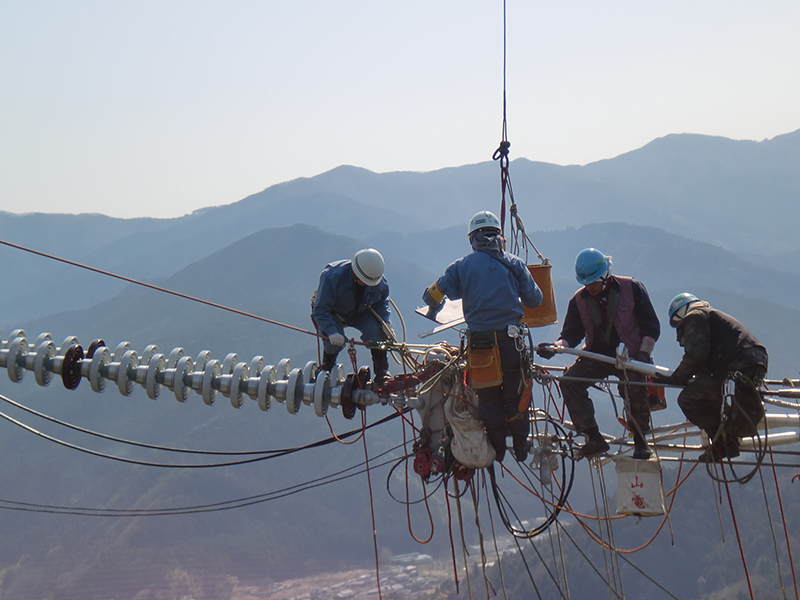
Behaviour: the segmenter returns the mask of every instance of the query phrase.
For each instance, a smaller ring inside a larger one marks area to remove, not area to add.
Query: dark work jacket
[[[612,289],[619,293],[619,302],[617,306],[614,323],[607,342],[604,330],[593,322],[589,308],[590,304],[597,305],[597,300],[583,287],[570,299],[560,337],[568,346],[574,348],[585,338],[585,350],[611,356],[616,356],[616,349],[620,342],[625,343],[631,356],[638,351],[643,337],[650,337],[657,341],[660,334],[660,324],[646,289],[642,283],[632,278],[612,276],[605,290],[599,294],[600,298],[607,300]],[[607,316],[602,325],[607,327]]]
[[[695,375],[709,374],[717,378],[724,378],[729,372],[758,364],[767,367],[767,351],[747,328],[735,318],[709,306],[703,306],[690,309],[677,328],[678,343],[684,348],[684,356],[672,376],[673,382],[680,385],[684,384]]]

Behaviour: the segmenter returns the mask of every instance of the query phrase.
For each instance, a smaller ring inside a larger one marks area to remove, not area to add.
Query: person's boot
[[[581,452],[584,457],[589,457],[597,454],[606,452],[610,449],[609,445],[601,435],[597,426],[592,426],[583,432],[587,439],[586,443],[581,448]]]
[[[388,356],[386,350],[372,349],[371,352],[373,364],[373,370],[374,374],[373,381],[373,389],[380,389],[390,377],[388,366]]]
[[[726,439],[726,454],[728,458],[734,458],[740,455],[738,438],[733,437]]]
[[[713,444],[698,457],[698,462],[703,463],[719,463],[728,455],[723,444],[719,443],[711,443]]]
[[[326,371],[330,372],[333,368],[335,366],[338,353],[330,354],[326,352],[323,352],[322,362],[319,367],[319,371]]]
[[[740,455],[738,439],[723,432],[721,438],[711,444],[711,446],[698,457],[698,461],[702,463],[719,463],[725,458],[734,458]]]
[[[635,431],[633,436],[634,442],[634,450],[632,455],[633,459],[640,460],[646,460],[650,458],[651,452],[648,447],[645,437],[641,434]]]
[[[513,447],[516,460],[522,462],[528,458],[531,446],[531,442],[526,437],[518,436],[513,436]]]

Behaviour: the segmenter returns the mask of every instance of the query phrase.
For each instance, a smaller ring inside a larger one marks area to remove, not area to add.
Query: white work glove
[[[346,343],[346,339],[343,334],[338,333],[333,333],[328,338],[329,342],[334,346],[342,346]]]

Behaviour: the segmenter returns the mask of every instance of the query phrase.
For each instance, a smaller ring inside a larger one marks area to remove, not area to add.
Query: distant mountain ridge
[[[773,266],[800,273],[800,242],[793,229],[800,214],[800,130],[757,143],[691,134],[670,135],[621,156],[583,166],[562,166],[516,159],[510,168],[521,216],[530,230],[556,230],[588,224],[615,221],[648,225],[747,254],[770,256]],[[115,219],[99,215],[56,215],[0,213],[0,238],[136,278],[152,279],[165,276],[262,228],[307,223],[331,232],[365,238],[378,234],[400,234],[433,231],[464,223],[475,211],[500,206],[499,165],[491,161],[423,173],[397,172],[378,174],[357,167],[341,166],[320,175],[277,184],[232,204],[206,208],[176,219]],[[0,257],[17,267],[16,285],[0,289],[0,302],[9,307],[11,320],[85,306],[87,299],[78,293],[76,283],[96,281],[93,277],[71,271],[68,275],[41,260],[0,246]],[[97,301],[117,293],[122,286],[106,282],[97,292]]]

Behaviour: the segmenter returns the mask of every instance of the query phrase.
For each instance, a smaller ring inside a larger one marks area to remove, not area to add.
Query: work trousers
[[[349,317],[342,317],[337,315],[337,332],[344,335],[344,327],[352,327],[361,332],[361,339],[364,343],[386,341],[387,337],[378,319],[370,311],[363,311]],[[323,348],[325,353],[330,354],[337,355],[343,346],[333,346],[327,339],[323,339]]]
[[[583,433],[593,427],[597,427],[594,406],[587,389],[592,385],[592,381],[572,381],[566,379],[561,382],[561,391],[572,421],[578,433]],[[646,434],[650,429],[650,414],[647,387],[642,385],[627,386],[622,383],[617,388],[622,399],[627,397],[629,401],[626,406],[626,420],[631,431]],[[563,373],[565,378],[573,377],[594,380],[602,379],[615,374],[621,382],[625,381],[627,372],[627,380],[631,382],[644,382],[646,376],[632,370],[622,371],[611,364],[581,357]]]
[[[521,368],[521,357],[514,338],[508,337],[507,331],[503,329],[496,332],[477,332],[472,334],[470,338],[492,336],[496,333],[503,378],[502,384],[476,390],[479,400],[479,415],[486,428],[490,443],[497,449],[506,447],[505,437],[510,434],[516,440],[521,440],[527,437],[529,430],[529,424],[526,404],[524,414],[519,414],[519,408],[522,391],[523,374]],[[530,388],[525,392],[530,395]]]
[[[764,416],[764,408],[758,388],[766,375],[766,368],[761,365],[754,365],[737,370],[743,376],[736,379],[732,405],[726,408],[726,418],[725,433],[737,437],[750,437],[756,434],[758,424]],[[688,420],[703,430],[713,439],[719,429],[722,419],[723,386],[729,374],[722,378],[703,373],[688,382],[678,397],[678,404]]]

